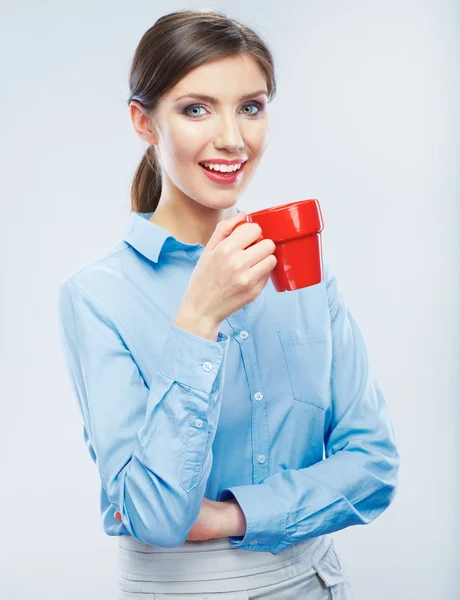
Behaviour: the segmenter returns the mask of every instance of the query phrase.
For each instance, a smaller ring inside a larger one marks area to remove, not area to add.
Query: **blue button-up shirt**
[[[59,286],[58,317],[65,362],[82,418],[84,439],[101,479],[100,508],[104,530],[109,536],[131,534],[136,540],[161,547],[174,547],[184,543],[198,515],[203,497],[219,501],[235,496],[244,513],[247,526],[245,535],[228,537],[234,547],[250,550],[278,552],[301,540],[372,521],[389,506],[395,492],[400,461],[387,402],[370,368],[365,343],[358,327],[339,290],[336,276],[325,260],[323,282],[295,291],[276,293],[270,279],[258,298],[222,321],[216,342],[187,332],[173,323],[193,270],[203,250],[203,245],[184,243],[148,219],[153,213],[131,213],[123,240],[67,277]],[[117,509],[121,513],[122,523],[113,516]]]

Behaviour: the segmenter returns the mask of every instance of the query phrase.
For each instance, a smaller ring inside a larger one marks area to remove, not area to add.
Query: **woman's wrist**
[[[243,511],[235,498],[231,498],[228,500],[220,503],[222,506],[222,514],[219,537],[238,536],[244,536],[246,531],[246,520]]]
[[[208,318],[199,317],[198,315],[182,307],[180,307],[173,321],[175,325],[188,332],[215,342],[218,338],[219,329],[219,325],[212,320]]]

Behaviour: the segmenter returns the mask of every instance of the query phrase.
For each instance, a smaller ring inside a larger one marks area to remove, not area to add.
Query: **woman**
[[[186,10],[163,16],[143,35],[134,57],[130,79],[130,116],[136,133],[149,144],[132,184],[132,213],[123,240],[64,280],[59,287],[59,322],[68,369],[84,423],[84,437],[101,478],[101,512],[105,533],[119,538],[119,598],[155,598],[298,599],[352,599],[352,590],[330,534],[351,525],[369,523],[387,508],[395,495],[399,462],[391,420],[385,398],[369,370],[366,347],[355,320],[345,304],[331,267],[325,262],[325,278],[320,284],[288,293],[276,293],[268,278],[276,262],[273,242],[267,238],[255,244],[261,231],[257,224],[243,223],[245,216],[236,203],[252,177],[268,143],[268,102],[275,96],[274,60],[267,46],[254,31],[214,10]],[[237,169],[237,174],[212,175],[217,170]]]

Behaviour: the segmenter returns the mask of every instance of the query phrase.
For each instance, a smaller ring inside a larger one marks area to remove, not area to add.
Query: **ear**
[[[138,136],[149,144],[157,145],[157,137],[155,132],[153,119],[142,105],[137,101],[134,100],[130,102],[129,108],[130,118],[134,129]]]

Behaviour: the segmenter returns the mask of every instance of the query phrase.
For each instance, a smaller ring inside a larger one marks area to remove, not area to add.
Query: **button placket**
[[[269,474],[267,457],[269,451],[268,420],[266,403],[261,401],[265,397],[261,391],[262,382],[254,340],[245,310],[241,310],[226,319],[234,331],[234,338],[238,342],[251,397],[252,446],[251,450],[253,467],[253,483],[259,483]],[[257,458],[262,456],[265,458],[261,461]]]

